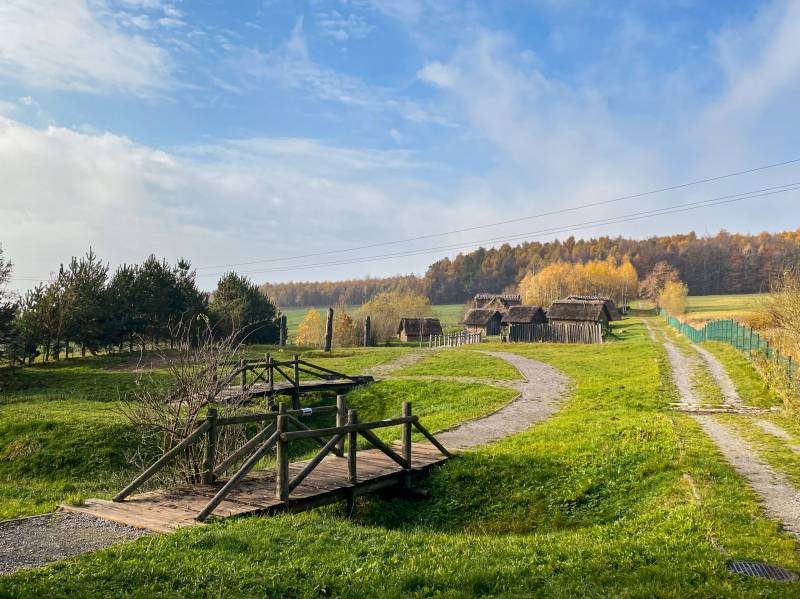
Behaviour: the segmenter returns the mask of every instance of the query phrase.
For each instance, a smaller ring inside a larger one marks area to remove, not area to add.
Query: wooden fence
[[[603,343],[603,335],[601,323],[590,323],[558,324],[549,323],[545,324],[511,324],[507,338],[509,342],[539,342],[597,344]]]
[[[482,333],[471,333],[461,332],[463,333],[436,335],[431,335],[429,339],[429,347],[435,348],[442,347],[455,347],[464,345],[479,344],[482,342]]]
[[[113,498],[113,502],[121,502],[190,446],[205,439],[205,457],[201,481],[206,485],[212,484],[236,464],[244,461],[238,470],[218,490],[196,517],[200,521],[206,520],[232,490],[239,486],[248,473],[274,448],[276,452],[275,479],[275,498],[288,503],[292,491],[331,453],[347,459],[348,481],[351,486],[358,483],[357,452],[357,439],[359,435],[390,458],[408,474],[412,468],[412,427],[417,429],[443,456],[450,456],[449,452],[419,421],[418,416],[412,415],[411,402],[403,402],[401,417],[361,423],[356,410],[346,408],[344,397],[339,395],[336,406],[290,410],[285,402],[280,402],[278,412],[254,413],[228,417],[218,417],[215,408],[209,408],[207,416],[190,435],[160,458]],[[217,464],[216,448],[220,427],[263,422],[263,429]],[[311,438],[322,447],[319,451],[295,476],[290,477],[288,443]],[[400,454],[374,434],[373,430],[393,426],[402,426]],[[336,425],[328,428],[311,429],[299,419],[305,416],[332,412],[336,413]],[[296,430],[290,431],[291,424]]]

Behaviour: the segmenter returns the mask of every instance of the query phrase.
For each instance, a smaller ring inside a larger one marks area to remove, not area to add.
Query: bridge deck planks
[[[393,460],[375,448],[357,452],[358,484],[353,488],[348,481],[347,460],[330,454],[292,492],[288,503],[275,498],[275,473],[273,469],[257,471],[247,476],[238,487],[230,493],[214,512],[214,517],[221,518],[254,514],[270,513],[282,510],[300,511],[346,498],[349,493],[364,494],[375,490],[400,484],[403,479],[403,470]],[[195,517],[224,483],[223,479],[213,485],[204,485],[136,494],[119,503],[100,499],[90,499],[80,506],[62,505],[61,510],[82,513],[134,527],[157,532],[169,532],[179,528],[196,524]],[[448,459],[427,443],[412,443],[412,472],[425,473],[433,466]],[[290,479],[294,477],[308,462],[304,461],[290,464]]]

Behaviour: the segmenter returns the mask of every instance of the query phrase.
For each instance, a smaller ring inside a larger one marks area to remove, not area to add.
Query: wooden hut
[[[495,309],[476,308],[467,311],[462,322],[464,325],[466,332],[471,334],[480,333],[485,336],[488,335],[499,335],[501,331],[501,324],[502,316],[501,312]]]
[[[502,318],[501,324],[507,326],[514,324],[543,324],[547,322],[547,317],[543,308],[539,306],[512,306]]]
[[[570,295],[565,299],[569,301],[594,302],[602,302],[605,306],[609,314],[609,320],[614,321],[620,320],[622,316],[613,300],[609,297],[605,296],[590,296]]]
[[[400,341],[405,342],[427,341],[431,335],[442,335],[443,333],[440,320],[436,318],[429,318],[401,318],[397,331]]]
[[[492,309],[497,310],[503,313],[507,312],[510,307],[522,305],[521,296],[517,294],[500,294],[478,293],[473,300],[473,308],[478,309]]]
[[[570,324],[586,322],[591,323],[600,323],[604,331],[608,330],[610,318],[607,308],[603,302],[593,301],[560,300],[552,303],[547,312],[547,318],[551,324]]]

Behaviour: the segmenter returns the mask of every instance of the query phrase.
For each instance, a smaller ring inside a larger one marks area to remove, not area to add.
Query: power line
[[[537,235],[541,236],[581,229],[641,220],[654,217],[697,210],[702,208],[726,204],[800,190],[800,181],[779,186],[770,187],[698,201],[678,204],[651,210],[637,212],[596,220],[505,236],[434,247],[334,261],[283,267],[245,271],[240,274],[264,274],[276,272],[288,272],[328,266],[348,265],[394,258],[428,254],[442,251],[472,247],[477,244],[524,239]],[[215,276],[219,273],[214,273],[201,276]]]
[[[336,250],[329,250],[284,257],[265,259],[197,268],[198,271],[221,269],[239,266],[248,266],[257,264],[288,261],[297,259],[330,255],[405,243],[483,229],[556,215],[648,196],[698,185],[793,164],[800,163],[800,158],[796,158],[753,168],[701,179],[675,185],[652,190],[574,206],[506,220],[447,231],[402,239],[380,242]]]

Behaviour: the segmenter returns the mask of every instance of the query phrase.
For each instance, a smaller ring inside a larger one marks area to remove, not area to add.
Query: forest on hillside
[[[644,278],[657,262],[665,261],[679,270],[692,295],[701,295],[762,292],[768,289],[771,281],[788,267],[800,264],[800,228],[796,231],[753,235],[733,234],[722,230],[714,236],[699,236],[694,232],[638,240],[622,238],[601,237],[585,240],[568,239],[548,242],[528,242],[514,246],[506,244],[493,250],[483,248],[433,263],[423,277],[409,276],[328,282],[294,282],[262,285],[262,290],[278,305],[284,307],[333,305],[339,303],[358,305],[385,291],[407,291],[426,295],[435,304],[460,303],[479,292],[495,292],[514,289],[527,273],[536,272],[549,264],[560,261],[574,263],[615,258],[620,261],[627,257],[635,267],[640,278]]]

